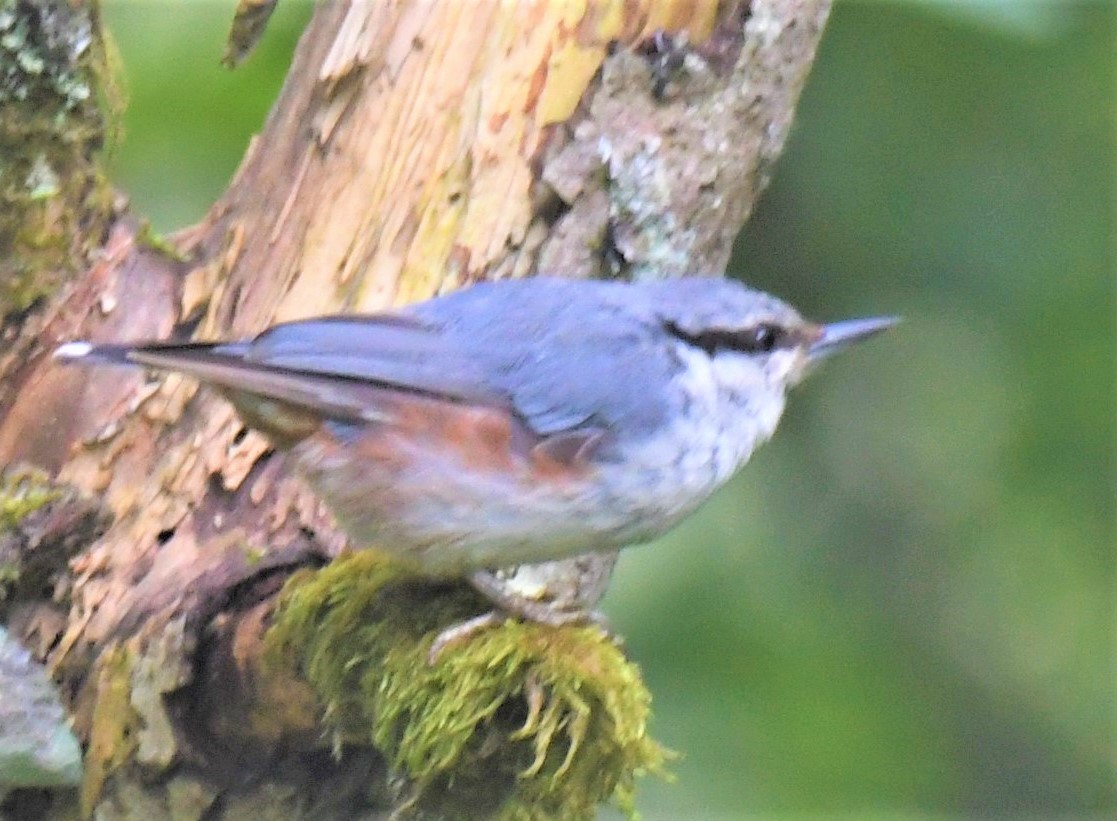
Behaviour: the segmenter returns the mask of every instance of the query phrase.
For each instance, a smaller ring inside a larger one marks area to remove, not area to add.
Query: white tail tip
[[[67,360],[74,360],[84,358],[92,352],[94,346],[91,343],[83,341],[75,341],[62,344],[56,349],[52,355],[54,359]]]

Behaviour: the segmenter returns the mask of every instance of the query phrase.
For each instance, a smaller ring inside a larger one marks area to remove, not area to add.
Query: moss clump
[[[599,804],[611,800],[631,816],[634,777],[648,771],[661,772],[666,752],[646,734],[650,698],[637,669],[597,626],[552,627],[510,620],[445,648],[434,663],[427,661],[431,644],[443,629],[486,611],[488,604],[464,584],[437,584],[418,579],[373,553],[360,551],[316,572],[291,578],[268,637],[271,652],[295,656],[326,707],[326,718],[341,741],[371,741],[410,785],[408,803],[417,813],[449,817],[548,818],[593,818]]]
[[[29,467],[14,467],[0,472],[0,533],[18,526],[27,516],[52,501],[61,497],[62,492],[51,484],[49,478],[45,473]]]
[[[0,247],[7,251],[0,261],[0,316],[21,312],[52,291],[101,242],[113,208],[113,192],[100,167],[101,152],[121,103],[95,5],[26,0],[0,0]]]
[[[14,467],[0,472],[0,602],[4,601],[21,578],[23,565],[21,554],[13,547],[19,544],[19,540],[5,540],[5,534],[18,528],[26,517],[60,497],[62,492],[51,485],[46,474],[30,468]]]
[[[6,606],[22,595],[41,600],[44,591],[60,573],[64,573],[69,559],[101,535],[110,518],[97,501],[66,485],[55,484],[46,473],[34,467],[18,464],[0,469],[0,622],[6,617]]]

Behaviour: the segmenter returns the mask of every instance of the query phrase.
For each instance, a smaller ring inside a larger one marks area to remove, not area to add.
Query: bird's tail
[[[325,374],[308,374],[247,359],[248,343],[166,342],[103,345],[77,341],[62,344],[52,356],[62,363],[96,365],[100,364],[138,366],[183,373],[216,387],[248,418],[251,425],[268,433],[289,434],[277,420],[264,418],[259,408],[261,400],[275,400],[310,413],[345,419],[368,420],[375,404],[370,397],[377,389],[352,380],[332,378]],[[299,418],[299,431],[305,427]],[[261,407],[273,407],[273,403]]]
[[[243,343],[208,343],[204,342],[186,343],[163,342],[126,344],[95,344],[84,341],[75,341],[62,344],[53,352],[53,358],[63,363],[99,365],[104,364],[126,365],[192,372],[198,367],[218,361],[230,362],[240,360],[244,355],[247,346]]]
[[[254,391],[282,398],[287,393],[276,384],[278,373],[264,365],[244,361],[247,343],[171,342],[148,342],[132,344],[95,344],[83,341],[64,343],[53,352],[53,359],[67,364],[110,365],[122,365],[180,372],[226,389]]]
[[[97,345],[84,341],[72,341],[59,346],[53,353],[53,359],[65,363],[102,364],[115,364],[134,365],[139,364],[129,359],[129,355],[135,346],[128,345]]]

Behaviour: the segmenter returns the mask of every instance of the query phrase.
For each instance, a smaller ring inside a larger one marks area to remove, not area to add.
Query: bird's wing
[[[55,356],[67,361],[132,363],[185,373],[230,392],[242,392],[295,405],[304,410],[351,421],[377,419],[376,399],[386,391],[420,394],[432,399],[510,408],[510,400],[499,389],[491,387],[470,358],[446,343],[439,333],[414,318],[396,314],[327,317],[277,325],[249,341],[229,343],[146,343],[127,345],[91,345],[73,342],[61,347]]]
[[[446,339],[440,331],[413,317],[401,314],[384,314],[326,317],[277,325],[261,334],[248,345],[244,355],[244,363],[292,372],[360,381],[455,401],[505,406],[509,400],[500,390],[488,384],[484,373],[468,355]]]
[[[297,405],[299,409],[344,420],[375,420],[384,406],[395,407],[405,392],[439,401],[495,408],[521,423],[529,442],[547,440],[559,453],[583,453],[584,443],[651,435],[671,417],[671,385],[680,367],[667,346],[658,343],[656,318],[634,308],[629,294],[619,284],[533,279],[499,284],[481,284],[390,313],[319,318],[278,325],[250,341],[224,344],[152,345],[109,347],[72,343],[58,352],[63,359],[121,360],[189,373],[230,393],[239,390]]]
[[[641,294],[620,283],[537,278],[489,285],[478,285],[408,308],[408,313],[439,329],[448,342],[465,353],[485,375],[486,383],[509,396],[519,416],[539,435],[549,436],[601,429],[615,436],[640,437],[651,433],[669,419],[670,385],[681,367],[661,340],[657,317],[641,308]]]

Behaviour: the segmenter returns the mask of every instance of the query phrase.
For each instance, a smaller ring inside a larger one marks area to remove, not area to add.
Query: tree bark
[[[0,300],[7,354],[0,353],[0,465],[32,464],[100,509],[86,543],[57,550],[51,590],[20,588],[2,615],[51,667],[87,752],[81,811],[115,817],[362,816],[394,811],[461,816],[467,812],[575,816],[587,811],[520,794],[516,777],[461,795],[417,772],[349,723],[323,722],[320,703],[353,720],[352,709],[324,694],[301,652],[306,636],[287,628],[279,663],[265,641],[282,587],[286,603],[301,601],[288,580],[297,569],[319,566],[345,552],[345,540],[318,501],[282,467],[282,459],[220,399],[186,379],[111,370],[82,373],[53,366],[47,354],[61,340],[245,336],[280,320],[338,311],[371,311],[420,299],[476,281],[546,272],[565,276],[645,278],[719,274],[780,150],[827,15],[829,0],[518,2],[337,2],[320,3],[298,48],[282,94],[228,189],[201,223],[170,238],[170,248],[148,240],[134,216],[74,181],[98,162],[99,138],[80,144],[81,170],[64,169],[51,207],[69,240],[65,262],[38,279],[35,251],[14,243],[0,250],[5,272],[14,264],[35,287],[33,299]],[[522,705],[514,720],[529,725],[554,690],[529,663],[506,697]],[[65,2],[10,0],[0,11],[39,20]],[[9,219],[16,233],[44,217],[30,197]],[[79,7],[94,51],[101,49],[95,8]],[[427,587],[417,601],[467,594]],[[652,765],[655,754],[641,737],[641,763]],[[628,784],[632,772],[618,772],[612,786]],[[51,59],[72,60],[69,51],[56,48]],[[2,118],[15,103],[0,96]],[[535,660],[555,651],[550,638]],[[29,25],[29,39],[49,32]]]

